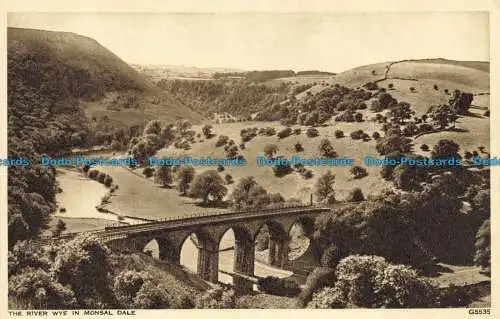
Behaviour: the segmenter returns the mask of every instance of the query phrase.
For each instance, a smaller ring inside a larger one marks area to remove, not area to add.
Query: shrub
[[[426,144],[422,144],[420,148],[421,150],[426,152],[430,150],[429,146]]]
[[[337,280],[334,287],[338,290],[340,300],[344,301],[348,304],[359,307],[368,308],[423,308],[436,306],[436,301],[438,294],[436,286],[426,279],[419,277],[416,272],[407,266],[401,265],[393,265],[386,262],[384,258],[376,256],[359,256],[355,255],[344,258],[338,265],[336,270]]]
[[[437,84],[434,84],[433,87],[436,91],[437,90],[439,89]]]
[[[285,138],[291,135],[292,131],[292,129],[288,127],[280,131],[277,135],[277,136],[281,139]]]
[[[368,90],[372,91],[373,90],[377,90],[378,88],[378,86],[376,82],[369,82],[365,84],[362,86]]]
[[[322,288],[328,285],[331,285],[335,280],[335,270],[329,267],[317,267],[307,276],[306,282],[302,291],[299,295],[297,299],[297,303],[299,307],[303,307],[312,299],[313,293]]]
[[[309,179],[313,177],[313,173],[312,170],[305,170],[302,174],[303,178],[305,179]]]
[[[214,289],[210,289],[197,298],[195,302],[195,308],[202,309],[231,309],[235,308],[236,303],[236,299],[235,294],[233,290],[225,290],[218,288]]]
[[[226,174],[224,179],[225,179],[226,184],[228,184],[228,185],[233,183],[234,182],[232,176],[230,174]]]
[[[61,213],[65,213],[66,212],[66,208],[62,207],[59,209],[60,214]]]
[[[445,94],[449,95],[447,94],[449,94],[449,90],[448,89],[444,89]]]
[[[203,126],[202,130],[203,134],[206,137],[204,138],[210,139],[213,135],[211,131],[212,129],[212,125],[208,124],[207,124]]]
[[[113,182],[113,178],[109,175],[106,175],[103,182],[106,187],[110,187],[111,186]]]
[[[149,178],[153,176],[155,171],[155,169],[150,167],[147,167],[143,169],[142,174],[147,178]]]
[[[94,169],[90,170],[89,169],[88,176],[89,178],[93,179],[97,179],[97,177],[99,173],[99,171]]]
[[[388,86],[389,89],[393,89],[394,88],[394,84],[393,83],[389,83]]]
[[[265,128],[260,128],[259,133],[261,135],[263,135],[272,136],[276,134],[276,129],[272,127],[267,127]]]
[[[333,148],[330,141],[328,139],[324,139],[320,142],[319,147],[319,151],[322,156],[329,158],[334,158],[338,157],[338,155]]]
[[[439,303],[440,307],[446,308],[450,307],[453,308],[462,307],[466,307],[470,305],[477,297],[477,292],[470,288],[466,286],[457,286],[453,284],[449,284],[447,288],[443,289],[439,297]]]
[[[327,267],[333,269],[336,267],[341,259],[341,253],[339,249],[336,245],[332,244],[330,244],[323,252],[322,256],[321,257],[321,264],[323,267]]]
[[[380,133],[376,132],[375,131],[372,135],[373,139],[377,140],[381,137]]]
[[[350,135],[352,139],[356,140],[361,139],[363,138],[363,134],[366,134],[362,131],[364,130],[359,130],[352,132]]]
[[[287,279],[283,279],[276,277],[271,276],[267,276],[267,277],[259,279],[258,284],[259,290],[265,293],[283,296],[293,297],[298,295],[301,291],[300,287],[295,281]]]
[[[301,143],[299,142],[297,142],[294,146],[296,152],[302,152],[304,149]]]
[[[104,181],[107,175],[105,173],[101,172],[99,172],[97,176],[97,181],[101,183],[104,183]]]
[[[275,176],[278,177],[282,177],[292,172],[293,170],[290,163],[280,163],[280,164],[273,166],[273,171]],[[280,160],[284,158],[281,156],[276,159]]]
[[[216,143],[216,147],[219,147],[225,145],[229,141],[229,137],[224,135],[220,135]]]
[[[70,287],[61,284],[53,279],[49,273],[42,269],[38,268],[26,268],[22,273],[9,277],[8,292],[9,298],[12,297],[17,300],[26,302],[30,304],[24,307],[30,309],[68,309],[75,308],[77,304],[74,293]]]
[[[301,129],[300,128],[296,128],[295,130],[294,128],[294,134],[296,135],[300,135],[301,133]]]
[[[483,115],[483,116],[488,117],[490,116],[490,111],[488,110],[484,112]]]
[[[349,196],[348,202],[360,202],[365,200],[362,190],[359,188],[354,188]]]
[[[308,137],[312,138],[315,137],[319,136],[319,131],[317,129],[313,128],[308,128],[306,133]]]
[[[311,301],[307,304],[307,308],[318,309],[333,309],[346,308],[347,306],[346,301],[342,299],[342,297],[338,289],[330,287],[325,287],[319,291],[315,292],[312,297]]]
[[[360,166],[353,166],[350,170],[351,174],[353,175],[355,179],[359,179],[364,177],[368,175],[366,169]]]
[[[277,153],[279,149],[277,145],[275,144],[267,144],[264,148],[264,155],[269,158],[271,158]]]
[[[363,116],[362,114],[358,112],[358,114],[357,112],[354,116],[356,122],[362,122],[363,120]]]
[[[344,132],[341,130],[336,130],[335,132],[335,136],[336,138],[340,138],[344,137]]]
[[[223,172],[225,170],[224,166],[223,166],[219,164],[217,168],[218,173],[219,172]]]
[[[491,239],[490,220],[488,219],[483,222],[476,235],[476,239],[475,246],[476,250],[474,258],[474,264],[479,266],[488,271],[491,266]]]
[[[414,87],[410,87],[410,91],[413,92],[415,92],[416,88]]]

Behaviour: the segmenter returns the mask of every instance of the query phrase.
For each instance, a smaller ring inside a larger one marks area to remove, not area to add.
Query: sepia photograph
[[[132,315],[143,309],[341,309],[462,308],[465,314],[490,315],[491,302],[491,168],[500,164],[490,144],[490,14],[486,12],[213,12],[145,13],[7,12],[6,41],[7,154],[0,160],[7,174],[7,233],[3,235],[8,247],[8,314],[40,315],[40,311],[65,310],[75,316]]]

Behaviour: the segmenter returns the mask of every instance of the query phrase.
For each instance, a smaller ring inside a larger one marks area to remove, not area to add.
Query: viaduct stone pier
[[[266,224],[269,234],[269,248],[268,263],[272,266],[284,268],[288,261],[289,233],[294,224],[299,223],[302,227],[312,246],[316,245],[312,238],[314,222],[317,216],[330,212],[330,208],[311,205],[290,205],[266,209],[239,211],[230,211],[213,214],[201,214],[175,219],[171,218],[142,224],[112,227],[107,227],[105,231],[94,233],[105,241],[107,245],[113,249],[137,252],[143,252],[146,245],[153,240],[157,241],[159,249],[159,258],[174,263],[180,264],[180,255],[183,244],[192,234],[196,235],[198,251],[198,262],[197,275],[203,279],[214,283],[218,283],[219,263],[219,245],[222,238],[229,229],[233,230],[235,238],[234,264],[233,272],[253,276],[254,272],[255,250],[255,240],[261,228]],[[252,291],[252,282],[234,275],[233,282],[236,293],[243,294]]]

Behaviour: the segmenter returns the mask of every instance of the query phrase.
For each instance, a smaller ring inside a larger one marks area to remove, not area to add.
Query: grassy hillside
[[[276,136],[258,135],[245,144],[245,148],[238,151],[248,161],[245,169],[228,167],[220,175],[230,174],[236,183],[226,185],[230,194],[240,179],[247,176],[254,176],[257,182],[270,192],[282,194],[286,199],[293,197],[307,202],[318,177],[327,170],[332,170],[336,177],[334,188],[338,199],[346,199],[354,188],[360,188],[366,196],[379,194],[383,188],[392,187],[392,183],[381,178],[380,167],[366,167],[368,176],[355,180],[348,167],[308,167],[313,173],[312,178],[304,179],[297,171],[282,177],[275,177],[271,167],[259,167],[256,162],[258,156],[262,155],[266,144],[276,144],[279,150],[276,154],[289,158],[296,155],[306,158],[321,157],[319,146],[321,139],[328,139],[339,156],[353,157],[356,165],[364,167],[364,156],[380,157],[374,146],[378,143],[372,138],[365,141],[352,139],[349,134],[361,129],[371,137],[374,132],[379,132],[383,137],[382,124],[374,121],[375,112],[369,108],[355,110],[364,116],[362,122],[343,122],[332,119],[317,127],[320,136],[313,138],[306,137],[307,125],[291,124],[292,130],[301,128],[302,133],[281,139]],[[489,74],[481,69],[488,69],[480,62],[469,68],[469,62],[462,64],[456,61],[437,63],[438,60],[427,63],[416,61],[396,62],[386,69],[387,63],[383,63],[360,67],[334,76],[328,75],[331,81],[318,82],[305,91],[297,94],[298,105],[318,102],[324,98],[318,94],[336,90],[333,81],[355,85],[374,81],[400,102],[407,101],[418,117],[422,115],[434,104],[447,104],[453,90],[459,89],[476,94],[488,92]],[[168,215],[187,214],[200,209],[191,198],[178,196],[178,190],[161,188],[157,185],[141,181],[141,172],[137,170],[139,177],[122,168],[106,168],[119,182],[121,188],[110,204],[111,209],[136,216],[157,217]],[[412,138],[413,152],[427,156],[430,152],[424,152],[419,148],[425,143],[431,148],[441,139],[452,139],[460,145],[460,153],[477,150],[482,145],[489,151],[489,118],[482,113],[489,108],[489,95],[475,95],[469,115],[460,117],[456,123],[457,130],[428,134]],[[278,132],[286,127],[277,121],[269,122],[242,122],[213,124],[214,138],[197,137],[188,150],[178,149],[172,145],[158,152],[156,156],[184,156],[225,158],[224,147],[215,147],[218,136],[225,135],[234,140],[237,146],[241,143],[240,130],[252,127],[260,128],[271,127]],[[191,92],[185,89],[191,87],[198,90],[182,96],[201,106],[205,98],[209,99],[206,88],[217,91],[223,85],[199,81],[191,86],[188,81],[177,82],[183,92]],[[378,98],[376,92],[372,91],[372,97],[365,101],[368,106]],[[335,138],[335,130],[343,130],[345,137]],[[301,143],[304,149],[301,153],[295,150],[295,143]],[[297,104],[289,103],[281,106],[293,109]],[[197,167],[195,172],[200,173],[209,168]],[[201,125],[191,128],[201,134]],[[173,207],[168,212],[164,211],[165,206]],[[274,107],[263,111],[270,114]],[[385,109],[381,114],[388,114]],[[410,87],[416,88],[411,92]],[[474,80],[467,80],[469,76]]]
[[[158,117],[165,120],[173,118],[187,118],[195,121],[199,120],[199,116],[183,106],[180,102],[165,92],[160,92],[156,86],[145,77],[113,53],[91,38],[67,32],[59,32],[29,29],[9,28],[8,35],[9,81],[32,87],[35,95],[47,95],[47,90],[55,91],[61,101],[75,104],[79,111],[83,109],[90,120],[94,117],[98,119],[107,116],[115,127],[128,127],[134,125],[142,125],[154,117]],[[70,98],[80,100],[69,102]]]
[[[69,80],[76,80],[78,86],[73,94],[83,96],[89,93],[89,87],[95,87],[98,93],[116,90],[132,90],[145,91],[154,89],[152,84],[117,56],[91,38],[67,32],[57,32],[40,30],[13,28],[8,28],[8,39],[9,55],[19,55],[26,58],[31,57],[42,59],[53,59],[54,67],[61,69],[66,68],[65,72],[73,72],[73,74],[65,74]]]

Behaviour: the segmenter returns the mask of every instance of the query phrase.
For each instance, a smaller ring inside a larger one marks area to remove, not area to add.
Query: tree
[[[416,272],[407,266],[401,265],[393,265],[387,262],[384,258],[377,256],[362,256],[354,255],[342,259],[336,269],[337,281],[334,287],[338,292],[338,299],[344,301],[346,305],[353,305],[358,307],[371,308],[420,308],[436,306],[438,291],[436,286],[426,279],[420,278]]]
[[[145,167],[142,172],[143,175],[147,178],[149,178],[153,176],[155,171],[155,169],[150,167]]]
[[[404,124],[405,123],[405,119],[410,119],[413,114],[415,114],[415,113],[411,108],[410,104],[406,102],[400,102],[391,108],[389,114],[393,117],[396,122],[400,124]]]
[[[273,158],[273,156],[277,153],[279,149],[277,145],[275,144],[267,144],[264,148],[264,152],[265,156],[269,158]]]
[[[336,130],[335,132],[335,136],[336,138],[340,138],[344,137],[344,132],[341,130]]]
[[[182,135],[184,135],[189,128],[191,128],[191,124],[189,121],[182,119],[180,119],[176,121],[176,125],[178,132]]]
[[[231,198],[236,208],[250,208],[263,207],[270,204],[275,203],[283,202],[284,200],[282,196],[279,193],[275,194],[269,194],[263,187],[258,184],[252,176],[248,176],[241,179],[234,189],[232,195],[231,193]]]
[[[296,152],[300,152],[304,151],[304,149],[301,143],[299,142],[297,142],[294,146]]]
[[[398,135],[392,134],[385,134],[387,135],[377,141],[376,148],[377,152],[381,155],[385,155],[390,154],[395,152],[406,153],[410,152],[412,148],[412,140]]]
[[[334,200],[334,196],[335,192],[333,188],[333,186],[335,179],[335,175],[330,171],[329,171],[319,177],[316,183],[315,188],[315,193],[319,201],[325,201],[325,200],[329,201]]]
[[[227,185],[228,183],[228,185],[233,183],[234,182],[232,176],[230,174],[226,174],[224,178],[226,183]]]
[[[452,140],[444,139],[443,139],[438,141],[438,142],[433,148],[431,155],[433,159],[446,159],[455,158],[460,159],[461,157],[459,154],[459,149],[460,149],[459,145]]]
[[[156,169],[154,182],[163,186],[161,187],[166,187],[173,182],[173,177],[172,168],[169,166],[161,166]]]
[[[349,196],[348,202],[360,202],[365,200],[362,190],[359,188],[354,188]]]
[[[314,137],[320,136],[319,135],[319,131],[315,128],[308,128],[306,132],[306,135],[311,138]]]
[[[106,175],[103,182],[106,187],[110,187],[112,184],[113,183],[113,179],[110,175],[106,174]]]
[[[324,139],[320,142],[319,146],[319,150],[321,155],[325,157],[332,158],[338,157],[338,155],[333,148],[330,141],[328,139]]]
[[[145,127],[143,133],[143,135],[154,134],[159,136],[161,132],[162,128],[161,122],[157,120],[151,120]]]
[[[345,300],[342,299],[339,290],[335,288],[330,287],[326,287],[321,289],[313,294],[311,301],[307,304],[307,308],[320,309],[333,309],[346,308],[347,305]]]
[[[191,166],[182,166],[177,172],[178,189],[183,196],[185,196],[186,195],[189,188],[189,186],[195,175],[195,169]]]
[[[290,163],[286,161],[285,160],[282,156],[277,157],[277,162],[273,167],[273,172],[276,177],[282,177],[292,172],[293,170]]]
[[[121,306],[128,308],[133,306],[133,302],[136,295],[143,285],[145,281],[149,279],[145,273],[132,270],[126,270],[121,272],[115,277],[114,282],[114,292],[117,299]]]
[[[66,229],[66,223],[60,219],[58,219],[58,221],[54,228],[54,229],[52,232],[54,237],[57,237],[61,235]]]
[[[53,280],[49,273],[42,269],[28,268],[20,274],[10,277],[8,287],[9,295],[22,304],[23,308],[30,309],[69,309],[76,307],[76,300],[73,291],[67,286],[63,286],[58,282]]]
[[[204,205],[211,203],[216,203],[220,202],[227,193],[227,189],[224,185],[224,181],[215,170],[209,170],[197,175],[196,175],[191,184],[190,196],[202,199]]]
[[[383,93],[379,95],[378,101],[380,105],[381,110],[374,110],[377,112],[384,109],[389,108],[396,104],[397,103],[396,99],[393,98],[391,94],[387,93]],[[372,104],[372,108],[374,108],[373,102]]]
[[[202,129],[202,133],[204,134],[205,138],[210,139],[213,135],[211,131],[212,129],[212,125],[208,124],[204,125]]]
[[[166,143],[164,144],[169,144],[173,141],[175,137],[175,133],[174,129],[173,124],[171,124],[164,126],[161,130],[160,135],[161,139]]]
[[[455,126],[455,122],[458,118],[456,111],[449,105],[442,105],[440,106],[435,106],[431,107],[429,111],[430,115],[429,116],[435,125],[442,129],[448,127],[449,123],[453,123],[453,127]]]
[[[108,307],[112,305],[112,293],[109,288],[110,286],[110,278],[111,266],[109,258],[110,253],[107,247],[103,246],[99,240],[90,234],[83,234],[60,247],[51,269],[54,279],[63,285],[69,285],[75,293],[77,303],[80,308],[98,307],[98,305],[107,305]]]
[[[340,250],[336,245],[332,244],[331,244],[324,250],[321,259],[321,264],[323,267],[327,267],[333,269],[335,269],[341,259],[342,256]]]
[[[230,309],[235,308],[236,303],[236,299],[235,294],[233,290],[213,289],[210,289],[197,298],[195,304],[195,308],[202,309]]]
[[[471,93],[462,92],[459,90],[455,90],[454,93],[453,97],[449,102],[456,112],[458,114],[464,115],[467,114],[473,100],[473,94]]]
[[[162,287],[153,283],[154,282],[147,280],[141,287],[137,293],[134,299],[133,303],[132,308],[145,309],[162,309],[169,308],[172,299],[173,299],[171,295]]]
[[[351,173],[355,179],[360,179],[368,175],[366,169],[360,166],[353,166],[350,170]]]
[[[288,127],[284,129],[279,132],[278,132],[277,136],[281,139],[285,138],[291,135],[292,131],[293,130],[289,127]]]
[[[491,239],[490,220],[488,219],[483,222],[476,235],[475,249],[476,249],[474,260],[474,264],[480,266],[487,271],[489,271],[491,266]]]

